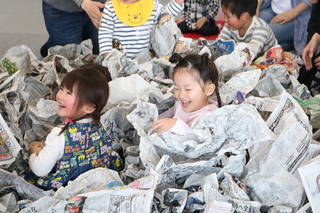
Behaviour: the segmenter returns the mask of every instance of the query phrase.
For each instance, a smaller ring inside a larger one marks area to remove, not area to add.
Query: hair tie
[[[70,119],[67,118],[65,122],[65,124],[69,124],[73,122],[73,121],[74,120]]]

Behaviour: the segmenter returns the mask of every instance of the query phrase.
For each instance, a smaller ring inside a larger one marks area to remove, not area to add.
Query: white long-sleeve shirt
[[[154,0],[154,5],[151,16],[145,24],[138,26],[129,26],[120,21],[116,14],[113,6],[112,1],[108,1],[105,5],[102,18],[101,25],[99,29],[99,37],[100,55],[111,51],[112,47],[112,40],[117,39],[121,42],[123,50],[126,52],[129,58],[133,58],[140,52],[144,49],[149,48],[150,36],[153,27],[157,24],[157,20],[162,13],[167,12],[175,18],[183,8],[183,4],[181,5],[172,0],[168,4],[165,8],[157,1],[159,0]]]
[[[45,147],[41,150],[39,154],[37,155],[34,153],[30,155],[29,160],[29,166],[33,173],[39,177],[42,177],[48,174],[52,169],[55,165],[58,160],[61,159],[64,153],[65,143],[65,138],[63,133],[59,135],[62,129],[59,127],[54,127],[48,135],[45,142]],[[92,121],[92,117],[87,119],[83,119],[76,122],[84,123],[88,123]]]

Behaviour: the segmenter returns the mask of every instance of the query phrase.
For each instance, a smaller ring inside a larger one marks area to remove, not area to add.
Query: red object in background
[[[191,32],[189,33],[183,33],[183,36],[186,38],[191,38],[197,40],[201,37],[206,39],[207,40],[213,40],[217,39],[217,38],[219,34],[219,33],[209,36],[204,36],[196,32]],[[221,29],[222,29],[225,23],[225,21],[218,20],[220,21],[215,21],[215,24],[219,24],[218,23],[222,25]]]

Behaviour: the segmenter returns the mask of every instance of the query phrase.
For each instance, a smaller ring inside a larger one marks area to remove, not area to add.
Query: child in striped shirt
[[[273,32],[266,22],[260,18],[256,16],[257,0],[221,0],[222,11],[223,11],[226,23],[223,28],[218,37],[221,41],[233,40],[237,43],[246,43],[250,48],[252,52],[252,58],[256,58],[262,56],[266,51],[275,46],[279,44],[278,43]]]
[[[150,41],[150,35],[153,27],[156,25],[157,21],[161,14],[167,12],[174,17],[183,9],[183,0],[171,0],[165,8],[156,0],[112,0],[107,2],[104,9],[100,27],[99,30],[99,38],[100,54],[102,54],[105,58],[114,46],[113,45],[114,41],[117,41],[119,47],[125,52],[129,58],[134,58],[143,50],[148,49]]]

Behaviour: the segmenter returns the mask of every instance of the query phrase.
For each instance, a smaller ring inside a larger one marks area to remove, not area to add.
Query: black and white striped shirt
[[[121,42],[123,50],[126,52],[129,58],[134,58],[142,50],[148,48],[150,40],[150,36],[152,29],[156,24],[158,19],[161,14],[166,12],[175,17],[177,16],[179,12],[183,9],[184,4],[180,5],[173,0],[165,7],[158,2],[158,0],[154,0],[154,7],[151,16],[145,24],[138,26],[129,26],[120,21],[116,14],[113,6],[111,1],[107,2],[104,9],[103,14],[101,25],[99,31],[99,37],[100,55],[111,51],[112,47],[112,40],[117,39]]]

